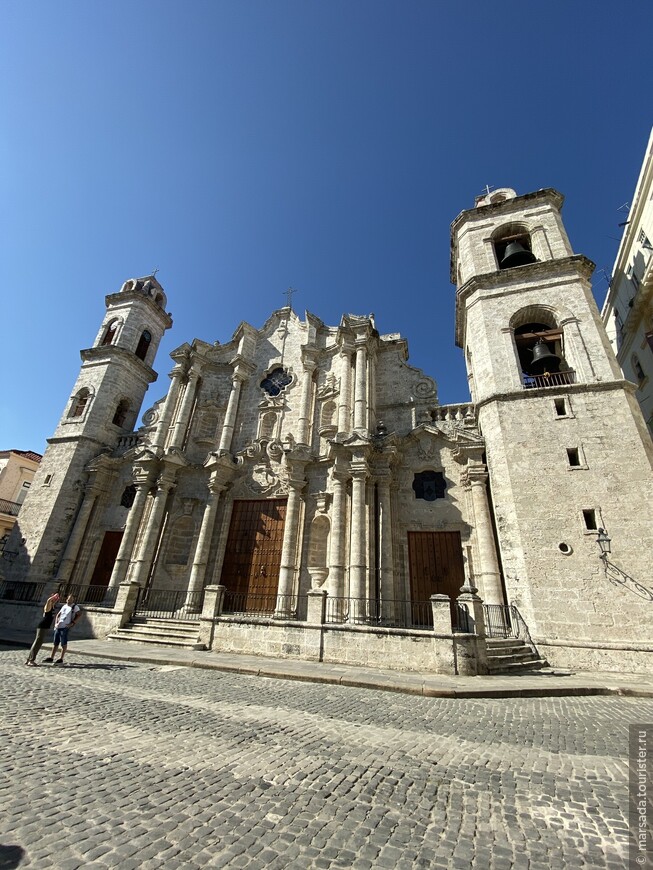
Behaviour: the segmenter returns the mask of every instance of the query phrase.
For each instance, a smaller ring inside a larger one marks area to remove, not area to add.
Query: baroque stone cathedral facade
[[[10,575],[17,579],[114,588],[129,581],[145,590],[184,590],[191,611],[206,587],[222,587],[241,613],[270,608],[301,621],[296,602],[312,588],[370,615],[474,588],[487,605],[517,605],[543,655],[553,664],[650,670],[653,599],[650,580],[653,505],[651,444],[633,392],[616,363],[591,292],[592,263],[572,251],[560,215],[562,196],[551,188],[520,196],[506,187],[480,198],[452,224],[451,278],[457,287],[455,337],[465,356],[472,400],[441,407],[433,378],[408,364],[407,342],[397,333],[379,334],[372,316],[345,315],[335,327],[308,313],[303,320],[289,306],[273,312],[261,329],[242,322],[225,345],[196,339],[174,350],[169,392],[137,421],[161,338],[171,324],[164,290],[154,276],[131,280],[106,298],[106,314],[93,345],[82,352],[82,368],[23,509],[16,535],[23,540]],[[613,555],[599,559],[598,530],[609,529]]]

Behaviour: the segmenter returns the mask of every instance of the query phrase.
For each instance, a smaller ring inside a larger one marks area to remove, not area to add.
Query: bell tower
[[[82,499],[88,463],[99,454],[110,452],[116,447],[120,438],[133,430],[147,388],[158,376],[151,367],[163,334],[173,323],[165,309],[166,295],[154,275],[126,281],[119,292],[106,296],[106,313],[93,345],[81,351],[82,364],[79,375],[46,451],[14,530],[11,548],[19,554],[7,573],[10,578],[38,582],[52,579],[60,561]]]
[[[485,441],[491,499],[508,600],[517,605],[548,661],[564,666],[582,661],[593,667],[609,667],[635,645],[639,646],[632,669],[652,668],[653,648],[649,643],[653,626],[653,593],[642,618],[632,619],[632,610],[642,603],[627,582],[613,582],[598,554],[597,530],[607,528],[613,540],[613,560],[631,581],[648,580],[653,540],[650,518],[653,514],[653,454],[634,394],[635,386],[625,381],[608,342],[591,289],[592,262],[572,250],[560,214],[564,197],[551,188],[520,196],[507,187],[477,199],[474,209],[463,211],[452,224],[451,279],[456,285],[456,342],[464,351],[471,393]]]

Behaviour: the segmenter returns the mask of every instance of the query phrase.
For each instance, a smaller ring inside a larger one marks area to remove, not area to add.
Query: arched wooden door
[[[234,502],[221,578],[221,582],[227,589],[227,605],[231,599],[234,609],[249,612],[275,611],[280,568],[287,499],[267,500],[238,500]]]

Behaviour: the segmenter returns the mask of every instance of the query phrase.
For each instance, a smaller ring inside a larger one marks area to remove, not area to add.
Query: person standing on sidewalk
[[[46,633],[52,626],[55,614],[54,608],[59,599],[59,594],[55,593],[46,600],[43,610],[43,617],[37,625],[35,638],[31,648],[30,648],[26,662],[27,666],[37,666],[36,657],[45,639]]]
[[[57,615],[55,623],[54,641],[52,651],[49,657],[45,658],[43,662],[53,662],[58,665],[64,664],[64,658],[67,650],[68,638],[68,632],[75,624],[80,616],[81,610],[79,606],[75,604],[75,597],[71,592]],[[61,646],[61,653],[60,658],[55,661],[54,657],[59,646]]]

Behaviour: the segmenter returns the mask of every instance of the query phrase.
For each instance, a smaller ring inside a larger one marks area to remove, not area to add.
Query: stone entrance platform
[[[86,656],[134,663],[197,668],[271,678],[340,685],[432,697],[472,698],[547,697],[559,696],[614,695],[637,697],[653,697],[653,675],[604,672],[571,672],[547,669],[528,674],[466,677],[397,671],[285,659],[151,646],[143,644],[91,639],[76,640],[71,638],[66,660],[77,663]],[[0,644],[29,647],[34,637],[31,633],[1,629]],[[47,656],[48,645],[44,644],[38,660]]]

